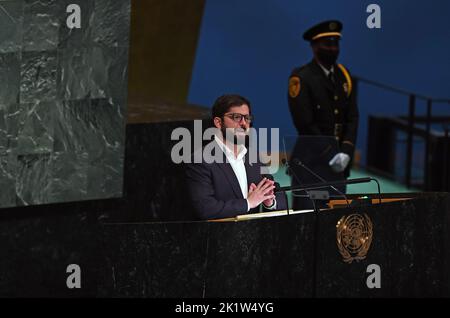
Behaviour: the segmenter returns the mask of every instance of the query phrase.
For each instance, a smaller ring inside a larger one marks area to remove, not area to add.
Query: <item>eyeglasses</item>
[[[253,121],[254,117],[250,115],[244,115],[237,113],[232,113],[231,114],[227,114],[223,115],[226,116],[233,120],[234,122],[239,123],[240,123],[243,118],[244,118],[247,123],[249,123]]]

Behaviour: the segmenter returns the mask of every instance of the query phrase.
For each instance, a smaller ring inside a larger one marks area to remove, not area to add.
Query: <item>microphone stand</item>
[[[367,183],[373,181],[374,179],[370,177],[367,177],[363,178],[357,178],[344,180],[340,180],[327,182],[315,183],[300,185],[282,187],[275,189],[275,192],[291,191],[296,190],[302,190],[304,191],[324,188],[339,185],[357,184],[362,183]]]
[[[289,164],[287,160],[286,159],[282,159],[282,164],[285,165],[286,169],[287,169],[287,173],[290,175],[291,173],[291,169]],[[289,203],[287,193],[287,191],[284,191],[285,198],[286,202],[287,210],[287,214],[289,217],[290,213],[289,208]]]
[[[295,158],[294,160],[294,164],[295,163],[303,168],[307,171],[312,175],[318,179],[322,182],[327,182],[325,179],[318,174],[316,173],[307,166],[301,161]],[[347,196],[341,191],[337,188],[333,186],[330,186],[330,188],[334,190],[340,195],[344,198],[348,206],[350,207],[350,205]]]

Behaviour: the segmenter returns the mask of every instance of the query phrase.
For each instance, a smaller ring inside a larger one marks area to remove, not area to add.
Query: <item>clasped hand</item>
[[[275,197],[274,192],[275,186],[275,182],[267,178],[263,178],[256,186],[253,182],[249,188],[247,200],[248,200],[251,209],[252,209],[258,206],[262,203],[268,207],[272,206]]]

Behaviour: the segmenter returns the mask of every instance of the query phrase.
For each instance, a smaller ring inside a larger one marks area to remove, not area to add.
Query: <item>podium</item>
[[[100,218],[96,219],[85,217],[87,213],[69,217],[65,215],[39,221],[28,219],[0,223],[4,248],[0,250],[2,279],[0,290],[1,296],[78,297],[280,297],[298,298],[303,297],[450,297],[450,231],[450,193],[419,193],[419,194],[385,195],[381,198],[390,202],[352,207],[337,207],[319,212],[304,211],[287,215],[254,216],[250,219],[195,222],[156,222],[112,223]],[[70,290],[66,286],[67,264],[79,264],[82,274],[82,288]]]
[[[331,209],[325,209],[318,213],[311,210],[293,211],[288,216],[286,211],[271,212],[212,221],[215,222],[241,222],[247,219],[251,227],[266,227],[269,221],[272,228],[265,230],[273,236],[273,227],[291,234],[291,240],[283,236],[285,240],[278,238],[284,253],[275,257],[281,268],[273,268],[276,277],[286,282],[285,290],[279,292],[278,296],[304,297],[450,297],[450,280],[447,272],[450,256],[449,244],[450,206],[450,194],[408,194],[371,195],[370,205],[347,207],[346,200],[334,200],[329,203]],[[368,245],[360,244],[361,257],[357,251],[352,255],[352,247],[346,246],[342,239],[343,226],[349,227],[347,235],[349,240],[371,239]],[[350,205],[361,195],[348,195]],[[296,289],[295,285],[301,277],[304,287]],[[370,224],[370,233],[365,232],[364,224],[367,220]],[[317,233],[314,233],[314,217],[318,223]],[[269,244],[267,248],[273,251],[274,247]],[[245,293],[238,296],[254,296]],[[348,224],[338,224],[346,221]],[[303,253],[294,248],[300,248]],[[317,267],[311,269],[311,264]],[[318,250],[314,253],[315,245]]]

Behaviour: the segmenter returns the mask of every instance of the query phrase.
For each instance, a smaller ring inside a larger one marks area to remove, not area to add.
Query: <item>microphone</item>
[[[318,179],[322,182],[326,183],[327,181],[322,177],[318,174],[316,173],[308,167],[300,160],[298,158],[294,158],[293,161],[294,164],[300,166],[310,173],[312,175]],[[341,191],[334,186],[332,185],[330,185],[330,187],[343,197],[346,201],[347,205],[350,206],[347,196]]]
[[[304,191],[329,187],[333,189],[343,197],[346,201],[348,207],[352,207],[351,206],[346,195],[341,191],[334,186],[335,185],[366,183],[374,181],[377,185],[378,195],[379,199],[379,203],[382,203],[381,196],[381,189],[379,181],[375,178],[371,177],[358,178],[345,180],[328,182],[322,177],[318,174],[313,171],[297,158],[292,159],[293,164],[300,166],[313,175],[324,183],[307,184],[302,186],[284,187],[275,189],[275,192],[282,192],[298,190],[304,190]],[[288,171],[291,173],[289,164],[283,158],[282,163],[287,166]],[[300,185],[301,183],[293,172],[292,173],[297,180]]]
[[[292,175],[296,180],[299,184],[303,184],[299,179],[294,171],[291,170],[291,166],[284,157],[281,161],[284,166],[286,166],[288,175]],[[317,175],[310,169],[304,165],[303,164],[299,159],[295,158],[294,159],[294,164],[299,165],[303,167],[321,181],[326,182],[323,178],[318,175]],[[287,193],[291,189],[285,190],[284,189],[289,188],[291,187],[278,188],[280,187],[276,188],[275,187],[275,192],[282,192],[284,193],[286,198],[286,202],[288,202]],[[318,211],[316,206],[315,201],[312,196],[308,192],[308,197],[310,200],[312,204],[315,211]],[[344,198],[345,198],[347,203],[348,205],[348,201],[344,194]],[[293,197],[296,194],[292,193]],[[288,206],[288,210],[289,212],[289,208]],[[329,195],[328,193],[327,198]],[[339,192],[337,189],[336,190]]]
[[[317,183],[302,185],[291,186],[283,187],[276,189],[276,192],[290,191],[295,190],[309,190],[318,189],[326,187],[330,187],[334,185],[350,184],[367,183],[373,181],[375,181],[375,179],[370,177],[367,177],[363,178],[359,178],[344,180],[333,181],[329,182]]]
[[[379,181],[375,178],[371,177],[364,177],[366,178],[348,179],[346,183],[339,183],[342,184],[348,184],[367,183],[373,181],[377,184],[377,187],[379,199],[379,203],[382,203],[381,198],[381,189]],[[293,163],[302,167],[310,173],[316,177],[323,182],[327,182],[326,180],[316,173],[309,168],[301,161],[297,158],[293,158]],[[347,196],[342,192],[338,189],[332,185],[329,186],[336,191],[344,197],[346,201],[348,206],[350,207],[350,205]]]

